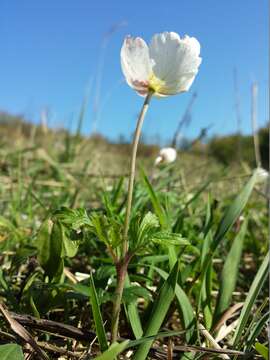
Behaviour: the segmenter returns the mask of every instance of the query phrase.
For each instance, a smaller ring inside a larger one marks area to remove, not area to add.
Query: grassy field
[[[128,272],[123,293],[117,342],[111,344],[112,306],[116,299],[116,289],[121,261],[122,232],[125,218],[130,146],[111,144],[98,137],[90,139],[31,127],[26,131],[19,126],[3,134],[0,145],[0,249],[0,311],[0,359],[98,359],[131,358],[136,360],[151,359],[205,359],[268,358],[267,347],[268,293],[267,289],[268,247],[268,209],[265,187],[247,164],[233,164],[226,167],[204,153],[179,153],[175,163],[157,168],[153,164],[158,151],[156,147],[139,151],[137,162],[137,172],[129,232]]]

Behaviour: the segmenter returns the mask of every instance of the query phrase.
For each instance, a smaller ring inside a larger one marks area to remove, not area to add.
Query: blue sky
[[[149,41],[154,33],[165,31],[172,31],[197,37],[201,44],[201,54],[203,61],[198,75],[188,93],[160,100],[154,99],[152,103],[144,125],[144,132],[149,136],[160,135],[164,140],[171,137],[194,91],[199,93],[192,111],[192,122],[190,128],[184,130],[184,136],[196,136],[202,127],[212,124],[211,134],[233,133],[236,129],[236,117],[234,108],[233,69],[237,68],[241,115],[242,119],[242,132],[250,133],[250,92],[251,84],[255,79],[259,85],[258,112],[260,125],[264,125],[268,118],[268,2],[264,0],[202,0],[133,1],[53,0],[40,1],[34,0],[1,0],[0,7],[0,109],[15,113],[23,113],[35,122],[39,122],[41,109],[47,106],[50,110],[50,125],[55,126],[75,126],[84,94],[89,90],[89,100],[83,128],[85,134],[89,134],[93,129],[93,114],[94,94],[100,93],[97,130],[110,138],[116,138],[120,133],[129,136],[134,129],[136,118],[143,100],[124,82],[120,66],[119,54],[124,37],[128,34],[140,36]],[[103,35],[115,24],[122,24],[110,37],[106,47],[101,53]],[[96,85],[96,77],[99,60],[104,55],[104,64],[99,92]]]

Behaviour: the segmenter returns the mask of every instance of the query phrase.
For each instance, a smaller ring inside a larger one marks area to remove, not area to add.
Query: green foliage
[[[100,310],[99,302],[92,274],[90,276],[90,301],[92,309],[92,311],[95,323],[95,327],[101,351],[103,352],[107,350],[109,348],[108,347],[105,330],[104,328],[104,324]]]
[[[130,234],[130,251],[136,253],[145,253],[151,249],[151,244],[158,244],[163,246],[167,246],[174,245],[179,246],[188,245],[189,243],[187,240],[183,239],[180,234],[172,233],[168,231],[164,231],[160,230],[161,226],[160,226],[158,218],[154,213],[148,212],[142,219],[135,217],[131,221],[129,236]]]
[[[262,359],[268,360],[269,358],[269,350],[265,345],[261,344],[258,342],[255,343],[255,348],[259,354],[264,358]]]
[[[215,137],[210,140],[208,144],[208,148],[209,154],[216,158],[219,161],[226,165],[228,165],[232,163],[240,160],[244,161],[249,164],[252,168],[256,167],[254,149],[253,136],[236,135],[231,135],[220,137]],[[269,168],[269,128],[270,127],[266,126],[261,128],[258,133],[260,146],[260,150],[262,161],[263,166],[267,169]],[[240,148],[240,154],[238,153]]]
[[[242,253],[244,238],[246,234],[248,221],[245,220],[239,232],[236,236],[234,240],[230,250],[226,258],[220,279],[221,283],[219,290],[218,298],[215,313],[216,318],[219,318],[222,314],[229,306],[231,302],[232,294],[235,288],[237,280],[238,274],[238,269]]]
[[[116,342],[111,345],[108,350],[107,350],[101,355],[95,358],[95,360],[111,360],[115,358],[115,357],[123,352],[127,346],[129,342],[130,341],[126,340],[121,343],[118,343]]]
[[[255,162],[254,151],[253,140],[251,136],[246,137],[237,135],[228,135],[230,136],[218,137],[214,138],[208,143],[209,149],[209,153],[219,161],[227,165],[234,161],[239,161],[239,154],[237,158],[236,149],[241,148],[241,156],[243,160],[247,162],[253,167],[255,167]]]
[[[146,330],[144,332],[144,336],[151,336],[157,334],[166,316],[171,303],[175,295],[176,288],[179,270],[179,262],[177,262],[168,277],[163,284],[154,303],[152,311],[146,326]],[[145,360],[150,349],[152,341],[146,341],[140,345],[133,358],[135,360]]]
[[[235,332],[233,339],[233,345],[238,347],[241,343],[240,342],[241,336],[248,320],[251,315],[252,311],[252,307],[263,286],[268,274],[269,258],[269,252],[264,259],[253,281],[241,312],[238,325]]]
[[[126,315],[135,337],[137,339],[141,338],[143,334],[143,331],[141,322],[138,309],[137,308],[137,297],[135,301],[128,302],[125,306],[125,309]],[[125,280],[125,285],[124,292],[126,291],[125,290],[130,288],[131,286],[130,280],[128,274]]]
[[[262,166],[267,169],[269,169],[269,124],[268,122],[268,126],[265,127],[260,129],[258,133],[259,138],[260,154],[261,154]]]
[[[0,356],[1,360],[24,360],[24,357],[21,346],[20,346],[16,344],[6,344],[4,345],[0,345]]]
[[[101,138],[89,139],[75,138],[65,132],[54,134],[49,131],[46,137],[41,138],[41,128],[34,136],[30,125],[27,141],[16,148],[8,147],[9,136],[2,138],[0,168],[1,172],[0,263],[0,297],[11,312],[28,314],[93,331],[99,336],[92,344],[91,356],[111,359],[131,348],[142,353],[144,357],[153,341],[159,336],[162,346],[166,335],[179,344],[201,345],[205,340],[197,331],[197,322],[202,323],[212,335],[216,335],[215,328],[223,313],[238,302],[245,302],[236,331],[236,340],[232,346],[233,331],[220,342],[222,347],[235,348],[248,353],[255,350],[255,343],[266,344],[267,292],[263,259],[268,249],[268,216],[264,197],[253,189],[261,190],[254,177],[247,181],[239,169],[221,167],[213,159],[182,154],[178,163],[158,169],[152,167],[153,159],[141,159],[142,164],[148,171],[137,176],[129,232],[129,251],[130,261],[123,296],[123,307],[120,318],[120,336],[137,341],[114,344],[108,348],[109,334],[104,332],[110,327],[113,300],[117,279],[115,261],[121,259],[121,251],[127,184],[126,177],[117,175],[126,173],[127,157],[115,152],[118,145],[111,145]],[[32,330],[37,341],[47,342],[71,350],[72,339],[66,340],[55,334]],[[90,340],[79,342],[77,349],[87,349]],[[1,318],[1,329],[5,332],[11,331]],[[227,325],[239,318],[239,312],[233,314]],[[177,275],[173,265],[177,262],[179,268]],[[87,276],[91,273],[93,277],[90,285]],[[185,353],[185,357],[195,357],[190,353]],[[246,219],[242,224],[241,215]],[[160,332],[164,328],[169,330]]]
[[[48,275],[51,280],[58,275],[61,275],[63,268],[62,250],[63,242],[63,230],[61,224],[57,222],[53,223],[49,218],[42,224],[37,238],[38,254],[38,260],[45,271],[46,275]]]

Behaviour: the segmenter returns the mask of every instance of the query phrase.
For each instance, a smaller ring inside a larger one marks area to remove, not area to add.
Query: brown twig
[[[70,338],[80,340],[90,341],[94,339],[96,335],[95,333],[90,331],[86,329],[81,328],[81,329],[73,326],[50,320],[42,319],[38,319],[32,316],[28,315],[24,315],[13,313],[11,313],[12,317],[18,322],[24,325],[37,330],[46,331],[64,336]]]
[[[0,310],[7,321],[10,325],[11,329],[22,339],[32,347],[35,352],[36,352],[40,359],[47,360],[49,360],[48,356],[42,351],[32,336],[19,322],[15,320],[9,312],[3,305],[4,304],[0,304]]]
[[[225,312],[220,319],[215,325],[213,329],[214,332],[219,330],[220,327],[229,319],[234,316],[237,311],[242,307],[243,307],[244,302],[240,302],[235,304],[226,311]]]
[[[173,352],[173,359],[179,359],[180,352],[181,353],[190,352],[210,354],[224,354],[232,356],[235,356],[247,359],[252,357],[254,359],[258,357],[259,359],[259,356],[257,356],[252,352],[247,353],[239,351],[228,349],[219,349],[209,348],[191,345],[182,345],[178,346],[175,346]],[[158,356],[155,358],[167,360],[167,354],[163,349],[157,348],[151,348],[150,353],[151,356]]]
[[[70,357],[77,358],[81,358],[82,354],[76,353],[74,353],[63,348],[58,347],[54,345],[52,345],[48,343],[42,342],[37,342],[37,344],[39,347],[44,349],[48,351],[60,354],[68,355]],[[0,339],[2,338],[12,342],[20,343],[16,336],[13,335],[0,330]]]

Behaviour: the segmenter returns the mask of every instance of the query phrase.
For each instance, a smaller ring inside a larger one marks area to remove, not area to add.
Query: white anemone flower
[[[257,183],[264,184],[262,183],[267,183],[269,180],[269,172],[263,168],[261,167],[259,167],[253,171],[257,173]]]
[[[138,37],[134,38],[130,36],[125,38],[121,51],[121,64],[127,83],[141,95],[146,96],[149,91],[153,91],[155,96],[162,97],[173,95],[183,92],[188,91],[194,80],[201,62],[200,53],[200,44],[197,39],[186,35],[182,39],[176,32],[163,32],[165,33],[155,34],[150,43],[149,47],[142,38]]]
[[[159,154],[155,160],[155,165],[163,164],[167,164],[171,163],[175,161],[177,156],[177,151],[173,148],[169,147],[167,148],[162,148],[159,153]]]

